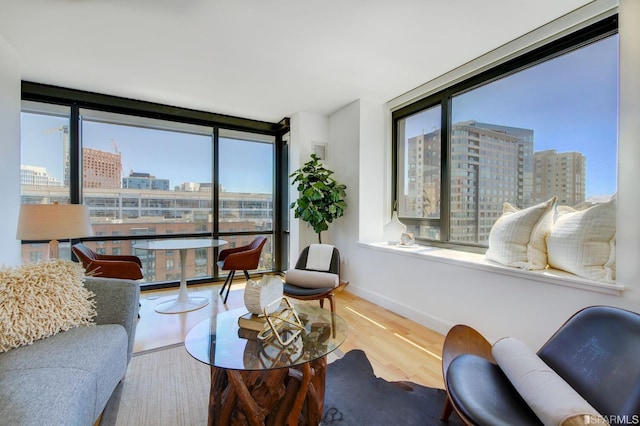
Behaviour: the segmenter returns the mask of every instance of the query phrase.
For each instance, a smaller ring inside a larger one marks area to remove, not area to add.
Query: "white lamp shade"
[[[18,224],[17,239],[22,240],[66,240],[74,238],[88,237],[93,235],[88,206],[75,204],[26,204],[21,206]]]

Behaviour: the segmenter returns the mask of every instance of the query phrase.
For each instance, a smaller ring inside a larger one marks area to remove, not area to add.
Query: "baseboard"
[[[390,298],[389,297],[351,283],[345,290],[358,296],[368,301],[376,304],[424,326],[441,334],[445,335],[455,325],[436,317]]]

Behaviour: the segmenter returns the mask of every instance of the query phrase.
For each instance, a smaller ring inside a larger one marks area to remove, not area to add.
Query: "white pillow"
[[[321,271],[328,271],[331,267],[331,263],[335,246],[327,244],[311,244],[307,254],[306,269]]]
[[[504,203],[503,214],[494,224],[489,234],[489,247],[486,253],[486,259],[508,266],[526,269],[544,269],[547,265],[547,253],[545,239],[550,231],[553,223],[553,212],[557,196],[547,201],[521,210],[508,203]]]
[[[544,425],[561,425],[570,420],[580,422],[571,424],[580,424],[592,422],[594,424],[607,424],[602,416],[579,394],[527,346],[515,338],[504,338],[497,341],[492,348],[492,354],[497,363],[523,399],[540,419]]]
[[[615,197],[608,202],[595,205],[583,211],[578,211],[568,207],[558,208],[558,217],[547,239],[547,248],[550,267],[563,270],[588,279],[606,282],[615,282],[616,276],[616,201]]]

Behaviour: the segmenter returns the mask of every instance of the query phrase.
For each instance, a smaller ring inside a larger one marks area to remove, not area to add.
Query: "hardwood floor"
[[[347,291],[337,294],[336,306],[337,312],[348,323],[348,333],[346,341],[340,348],[345,353],[353,349],[361,349],[366,353],[374,368],[376,375],[390,381],[398,381],[407,380],[427,386],[442,388],[441,355],[444,336],[418,324],[358,297]],[[177,289],[152,291],[146,291],[141,294],[141,317],[137,327],[134,352],[138,352],[181,342],[192,327],[215,313],[244,306],[243,293],[244,282],[238,282],[233,285],[226,306],[218,295],[221,284],[189,287],[190,296],[203,296],[209,298],[210,302],[206,307],[195,311],[179,314],[158,314],[153,309],[158,303],[177,296]],[[312,302],[293,301],[297,303],[318,303]]]

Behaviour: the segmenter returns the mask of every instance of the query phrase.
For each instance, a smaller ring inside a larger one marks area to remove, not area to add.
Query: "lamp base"
[[[49,259],[58,259],[59,257],[59,244],[58,240],[51,240],[49,243]]]

